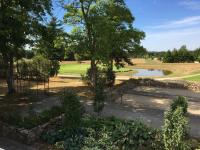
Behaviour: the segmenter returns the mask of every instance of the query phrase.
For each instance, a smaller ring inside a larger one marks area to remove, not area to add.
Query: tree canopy
[[[21,0],[5,0],[7,1],[1,0],[0,3],[0,52],[2,55],[4,63],[4,65],[7,71],[6,76],[7,76],[8,92],[8,93],[12,93],[16,90],[14,90],[13,81],[13,64],[14,58],[17,58],[25,48],[27,44],[31,44],[34,38],[33,38],[37,33],[37,31],[38,27],[43,26],[42,22],[47,13],[51,14],[51,10],[52,6],[51,0],[31,0],[27,1]]]

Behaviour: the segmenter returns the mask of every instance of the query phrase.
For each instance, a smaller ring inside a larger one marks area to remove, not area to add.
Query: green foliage
[[[58,74],[60,68],[60,64],[59,61],[55,60],[52,60],[50,63],[50,76],[54,76]]]
[[[14,68],[14,59],[18,59],[22,57],[23,54],[24,56],[24,47],[27,45],[31,45],[37,37],[38,29],[42,27],[44,25],[43,18],[48,14],[46,13],[51,14],[51,9],[52,5],[51,0],[31,0],[27,1],[17,0],[19,1],[12,0],[7,1],[3,0],[5,1],[0,1],[0,28],[1,26],[0,35],[0,55],[2,55],[5,66],[4,66],[7,71],[6,78],[7,76],[8,91],[9,95],[15,92],[14,85],[14,79],[13,75],[14,71],[13,66]]]
[[[91,89],[91,90],[93,93],[93,98],[94,102],[93,100],[94,111],[99,115],[102,110],[103,110],[104,107],[105,97],[106,99],[104,90],[106,87],[106,74],[103,68],[102,70],[100,67],[96,67],[95,72],[95,83],[92,82],[94,82],[92,78],[92,72],[91,68],[89,69],[88,70],[86,76],[82,76],[82,80],[88,84]]]
[[[54,141],[54,143],[59,143],[58,146],[63,148],[67,150],[69,149],[80,150],[92,150],[90,149],[99,150],[103,149],[108,150],[122,150],[142,149],[146,148],[147,149],[151,149],[155,139],[157,131],[148,127],[142,123],[138,121],[126,121],[113,118],[107,118],[103,119],[91,117],[84,117],[82,121],[82,127],[77,130],[76,134],[71,134],[66,130],[56,130],[52,131],[52,130],[48,132],[43,135],[45,141],[50,142]],[[63,140],[65,142],[59,142]]]
[[[129,150],[136,149],[142,146],[146,147],[152,144],[152,138],[153,140],[155,135],[154,135],[153,131],[149,130],[149,128],[147,128],[147,126],[140,122],[127,122],[123,123],[119,123],[117,126],[115,131],[113,135],[113,140],[118,146],[122,150]]]
[[[105,70],[106,74],[105,72],[106,76],[105,74],[106,78],[106,84],[108,87],[112,87],[115,83],[115,80],[116,76],[112,68],[109,67]]]
[[[64,113],[64,111],[62,107],[55,106],[50,109],[51,110],[46,110],[38,114],[31,114],[28,116],[22,117],[17,114],[19,113],[13,112],[1,112],[0,116],[0,120],[12,125],[22,128],[25,128],[30,129],[39,125],[43,124],[47,122],[51,119],[55,117],[59,116]]]
[[[200,63],[200,54],[197,59],[197,61],[199,61]]]
[[[178,149],[182,150],[187,149],[187,146],[184,141],[186,136],[188,124],[188,121],[184,115],[184,112],[182,107],[178,107],[174,110],[172,110],[172,109],[165,113],[165,117],[163,129],[163,135],[164,145],[166,150],[173,150]]]
[[[65,110],[65,118],[64,120],[65,128],[71,130],[75,130],[80,126],[81,122],[82,115],[83,109],[83,108],[79,100],[79,99],[74,93],[70,92],[65,92],[65,93],[62,98],[64,110]]]
[[[114,71],[110,68],[109,67],[107,68],[103,67],[105,68],[96,67],[95,74],[95,83],[93,83],[92,75],[92,71],[91,68],[87,70],[87,72],[86,76],[82,76],[82,80],[87,83],[90,87],[94,97],[93,96],[94,102],[93,101],[94,110],[99,116],[102,110],[103,110],[106,97],[106,95],[104,91],[106,87],[112,87],[114,85],[115,79],[115,75]]]
[[[70,36],[72,41],[71,47],[77,52],[74,52],[80,56],[88,56],[91,61],[91,80],[95,86],[96,82],[96,73],[98,64],[109,65],[110,61],[115,62],[116,67],[120,67],[124,66],[124,62],[131,64],[130,57],[130,53],[133,52],[140,47],[140,41],[145,37],[144,33],[133,27],[133,23],[134,19],[124,0],[111,0],[95,0],[83,1],[75,0],[67,3],[63,0],[65,6],[66,12],[64,18],[65,23],[69,24],[74,26],[74,27]]]
[[[100,114],[103,110],[105,103],[104,105],[105,101],[105,96],[104,89],[100,84],[103,84],[101,82],[99,85],[98,83],[98,88],[97,86],[94,90],[94,103],[93,101],[94,110],[97,114],[98,113],[99,116]]]
[[[47,80],[49,77],[50,68],[50,64],[49,60],[48,60],[41,55],[35,55],[32,60],[21,59],[18,63],[17,66],[18,74],[19,74],[21,78],[25,79],[28,78],[34,80]]]
[[[40,31],[40,36],[35,50],[37,54],[43,55],[46,59],[50,60],[51,63],[49,64],[51,65],[50,70],[50,75],[53,76],[57,75],[60,67],[59,62],[60,61],[64,59],[65,51],[65,42],[66,44],[65,34],[62,28],[61,29],[61,24],[59,23],[55,17],[52,17],[50,22],[49,22],[45,28],[41,28]]]
[[[174,49],[171,53],[171,51],[167,51],[164,55],[163,60],[164,63],[179,63],[190,62],[194,62],[195,58],[193,54],[190,52],[189,51],[186,47],[187,46],[183,46],[178,50]]]
[[[180,96],[176,99],[175,99],[171,105],[171,110],[174,111],[179,107],[181,107],[183,110],[184,115],[187,113],[188,103],[186,98],[181,96]]]

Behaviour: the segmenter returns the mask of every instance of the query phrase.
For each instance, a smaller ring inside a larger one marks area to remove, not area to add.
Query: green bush
[[[186,98],[181,96],[180,96],[176,99],[175,99],[171,105],[171,110],[174,111],[179,107],[182,107],[184,115],[187,113],[188,103]]]
[[[114,118],[105,118],[105,119],[90,117],[84,117],[82,120],[82,126],[76,130],[76,134],[71,134],[66,130],[60,130],[48,131],[45,136],[45,141],[50,142],[54,141],[54,143],[60,143],[56,146],[62,147],[67,150],[69,149],[80,150],[117,150],[125,150],[142,149],[146,148],[147,149],[151,149],[154,142],[157,131],[148,127],[142,123],[138,121],[127,121],[121,120]],[[63,140],[65,142],[59,142]]]
[[[82,116],[83,108],[79,100],[79,99],[74,93],[70,92],[66,92],[63,97],[63,105],[65,113],[64,123],[66,128],[69,129],[76,130],[74,129],[78,128],[81,122],[81,121]]]
[[[50,64],[49,60],[45,58],[41,55],[37,55],[33,57],[32,62],[32,69],[33,75],[35,75],[39,80],[43,80],[44,78],[48,78],[49,76],[50,68]]]
[[[167,112],[165,113],[165,117],[163,129],[163,135],[164,145],[166,150],[183,150],[187,147],[184,141],[186,136],[188,125],[188,121],[186,117],[184,115],[183,107],[178,107],[174,110],[171,110],[171,109]]]

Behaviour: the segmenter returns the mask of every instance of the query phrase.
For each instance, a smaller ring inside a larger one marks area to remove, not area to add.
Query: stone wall
[[[25,144],[32,144],[37,141],[38,141],[42,133],[48,130],[49,129],[53,128],[54,126],[58,126],[58,124],[62,125],[63,115],[60,116],[52,119],[50,121],[42,125],[36,127],[29,130],[30,129],[19,128],[12,126],[6,123],[0,121],[0,136],[5,137],[12,139],[16,141],[18,141]]]
[[[129,80],[124,82],[117,87],[118,88],[123,89],[121,90],[128,88],[132,88],[138,86],[146,86],[161,87],[166,88],[183,89],[188,89],[196,91],[200,91],[200,83],[194,83],[182,81],[161,81],[150,79],[131,79]]]

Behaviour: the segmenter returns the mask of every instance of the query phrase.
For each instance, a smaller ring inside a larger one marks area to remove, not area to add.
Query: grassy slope
[[[200,75],[195,76],[186,78],[184,78],[184,80],[191,81],[200,81]]]

